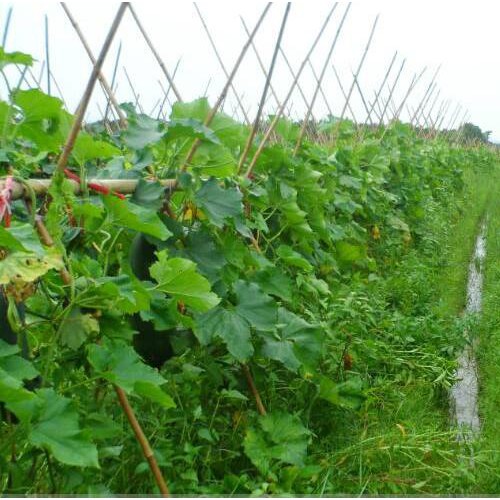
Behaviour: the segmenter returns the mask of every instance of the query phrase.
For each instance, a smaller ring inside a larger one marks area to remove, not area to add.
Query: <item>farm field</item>
[[[287,114],[284,100],[274,114],[263,111],[273,69],[271,62],[255,121],[248,122],[222,108],[239,64],[230,69],[219,98],[175,99],[165,115],[141,111],[138,103],[117,103],[108,85],[109,118],[86,120],[88,104],[99,83],[106,89],[101,66],[128,4],[121,4],[103,47],[76,112],[70,112],[62,99],[24,79],[36,62],[30,54],[0,47],[0,71],[6,83],[0,102],[0,487],[1,495],[153,496],[423,496],[496,495],[500,487],[498,420],[499,341],[500,162],[498,149],[478,127],[464,120],[454,128],[437,127],[438,117],[414,113],[421,121],[405,120],[386,102],[387,119],[359,122],[348,116],[348,100],[339,116],[311,117],[313,105],[300,120]],[[477,433],[457,424],[452,396],[463,351],[469,349],[476,360],[479,384]],[[479,307],[471,309],[469,275],[473,266],[478,272]],[[476,239],[484,231],[485,259],[474,257]],[[319,79],[311,104],[322,88]]]

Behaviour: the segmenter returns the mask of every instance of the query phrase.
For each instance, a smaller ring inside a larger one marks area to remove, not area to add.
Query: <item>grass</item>
[[[498,495],[500,491],[500,417],[499,413],[500,403],[500,313],[500,186],[497,180],[488,207],[487,232],[487,249],[483,293],[483,306],[479,329],[479,336],[480,340],[477,353],[479,370],[480,386],[480,396],[479,407],[482,430],[481,438],[478,444],[478,451],[487,456],[488,460],[489,470],[479,475],[477,484],[472,493]]]
[[[471,467],[470,450],[459,443],[455,431],[450,428],[448,386],[438,380],[452,380],[455,367],[454,360],[462,348],[464,323],[468,319],[460,317],[465,304],[468,268],[478,230],[487,210],[497,209],[490,218],[490,234],[494,234],[488,249],[493,261],[500,253],[500,205],[497,191],[499,172],[471,171],[465,173],[465,188],[462,199],[453,209],[439,209],[428,217],[427,240],[418,252],[409,252],[391,278],[384,284],[387,303],[395,302],[401,315],[396,321],[400,324],[384,325],[386,330],[393,330],[387,362],[394,366],[375,387],[371,396],[373,400],[362,415],[352,418],[345,428],[336,430],[343,435],[352,437],[344,445],[324,443],[322,453],[329,457],[329,463],[324,472],[326,487],[318,493],[380,495],[463,495],[471,492],[494,493],[499,491],[500,455],[493,463],[491,449],[500,450],[500,419],[496,418],[500,404],[500,316],[500,261],[489,271],[488,286],[494,287],[485,305],[485,321],[494,322],[496,336],[483,345],[481,364],[487,381],[483,393],[485,400],[481,409],[485,419],[489,416],[489,425],[484,441],[496,446],[479,446],[475,453],[475,465]],[[409,333],[418,341],[406,343],[400,337]],[[478,486],[481,477],[483,487]]]

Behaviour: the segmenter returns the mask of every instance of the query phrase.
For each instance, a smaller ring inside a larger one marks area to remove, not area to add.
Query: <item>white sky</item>
[[[470,112],[470,120],[485,130],[492,130],[494,139],[500,139],[500,67],[498,61],[500,2],[479,0],[466,2],[448,1],[355,0],[331,60],[335,66],[346,89],[352,84],[352,74],[360,60],[375,16],[379,13],[380,19],[359,82],[367,99],[372,100],[396,49],[399,55],[388,81],[392,83],[404,57],[407,61],[395,97],[396,104],[401,101],[414,73],[428,68],[408,102],[413,109],[419,104],[438,65],[443,64],[437,80],[440,96],[435,108],[436,112],[442,99],[453,100],[445,126],[458,102]],[[135,9],[167,67],[172,73],[178,59],[182,58],[175,80],[183,99],[187,101],[202,95],[210,78],[209,97],[212,103],[222,88],[225,79],[191,2],[143,1],[134,3]],[[75,110],[91,70],[90,62],[76,34],[59,4],[52,1],[3,0],[0,5],[0,35],[10,6],[13,10],[6,46],[7,51],[19,50],[30,53],[38,60],[34,73],[38,75],[44,58],[44,15],[48,14],[51,68],[71,111]],[[124,72],[125,67],[140,98],[143,109],[149,113],[162,94],[157,80],[166,85],[165,78],[138,30],[131,15],[127,12],[106,61],[104,73],[110,81],[119,42],[122,48],[117,77],[117,98],[121,102],[134,100]],[[247,2],[222,0],[197,2],[229,72],[246,40],[239,16],[243,16],[249,26],[253,26],[265,5],[262,1]],[[297,71],[333,2],[308,0],[293,2],[283,41],[283,47],[293,67]],[[79,24],[96,57],[118,6],[117,1],[68,1],[68,6]],[[235,80],[235,86],[253,118],[265,79],[253,52],[250,48]],[[265,65],[269,65],[285,5],[282,1],[274,2],[255,40]],[[320,71],[347,2],[340,2],[312,59],[316,72]],[[323,87],[334,114],[340,114],[344,101],[330,66],[324,78]],[[281,101],[286,94],[292,79],[283,61],[279,57],[272,83]],[[299,81],[309,99],[314,91],[314,81],[308,67]],[[96,87],[90,113],[92,118],[99,118],[96,103],[104,107],[103,91]],[[352,106],[357,119],[364,120],[366,116],[359,94],[354,92]],[[300,94],[295,92],[291,116],[304,114],[305,106]],[[323,99],[319,95],[313,113],[319,117],[327,112]],[[231,114],[236,104],[231,96],[224,110]],[[270,96],[267,112],[273,112],[275,103]],[[47,88],[45,76],[41,86]],[[16,72],[10,71],[13,81]],[[52,93],[58,95],[53,84]]]

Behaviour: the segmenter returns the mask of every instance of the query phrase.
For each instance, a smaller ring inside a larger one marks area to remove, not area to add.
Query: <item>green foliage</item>
[[[336,141],[323,144],[306,141],[293,157],[298,125],[281,119],[276,132],[280,140],[264,149],[250,180],[236,175],[236,166],[250,130],[221,112],[208,127],[204,125],[211,106],[206,99],[174,104],[169,121],[155,120],[124,104],[129,127],[112,137],[83,131],[70,159],[88,176],[139,179],[137,191],[128,199],[84,193],[77,198],[62,177],[54,177],[48,198],[39,201],[47,210],[47,225],[56,243],[51,249],[39,243],[21,204],[16,201],[12,228],[0,228],[0,280],[9,318],[28,345],[27,359],[20,356],[20,348],[0,341],[0,400],[20,421],[0,426],[0,491],[9,494],[45,494],[55,485],[60,494],[154,494],[147,465],[120,410],[111,383],[128,393],[174,495],[233,495],[442,493],[432,472],[456,465],[448,485],[462,473],[450,433],[440,432],[443,395],[453,381],[455,356],[463,342],[460,329],[447,312],[438,311],[439,278],[448,250],[451,222],[459,220],[469,179],[486,178],[496,167],[497,157],[489,150],[458,147],[440,139],[422,140],[408,127],[396,122],[383,131],[366,129],[364,139],[358,141],[354,124],[342,121]],[[50,175],[73,119],[58,100],[37,90],[14,90],[8,101],[0,102],[1,149],[0,169],[12,164],[16,175],[25,179]],[[138,317],[151,325],[151,334],[175,353],[160,371],[147,366],[132,347]],[[138,232],[154,250],[143,258],[143,281],[134,274],[129,257]],[[258,416],[252,391],[240,370],[245,362],[268,413]],[[31,64],[29,56],[0,52],[0,64]],[[178,189],[168,193],[157,180],[176,179]],[[200,145],[191,163],[180,170],[195,140]],[[63,284],[58,272],[64,265],[72,275],[72,285]],[[337,129],[336,122],[319,125],[326,135]],[[421,407],[411,408],[411,395],[420,397]],[[44,472],[31,477],[34,462]],[[43,378],[43,388],[35,388],[38,374]],[[9,460],[15,442],[16,461]],[[418,471],[409,466],[424,463]]]

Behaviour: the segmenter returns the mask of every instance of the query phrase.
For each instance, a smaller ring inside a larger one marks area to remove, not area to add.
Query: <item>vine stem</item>
[[[261,399],[260,394],[256,386],[248,365],[242,364],[241,366],[251,392],[254,397],[258,411],[260,415],[265,416],[267,412],[263,404]]]
[[[161,493],[163,497],[170,497],[169,491],[158,465],[152,449],[139,423],[123,389],[115,385],[114,388],[117,394],[121,406],[131,426],[142,449],[144,455],[154,476]]]

